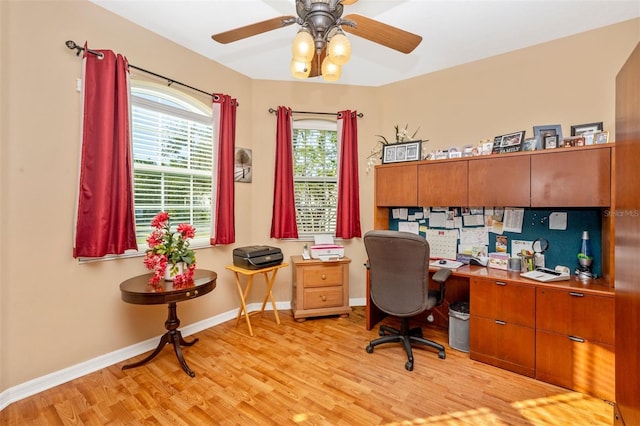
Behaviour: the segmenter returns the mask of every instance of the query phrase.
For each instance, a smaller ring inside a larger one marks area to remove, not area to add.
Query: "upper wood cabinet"
[[[375,202],[377,207],[391,207],[398,206],[415,207],[424,206],[479,207],[494,206],[517,207],[608,207],[612,205],[611,198],[612,146],[594,145],[578,148],[548,150],[437,161],[425,161],[377,166],[375,170]]]
[[[418,165],[418,206],[468,206],[468,161],[451,161],[449,162],[438,162],[422,164]]]
[[[531,206],[538,207],[580,207],[584,206],[599,207],[611,206],[611,150],[608,146],[600,149],[576,151],[570,150],[546,153],[542,155],[531,156]]]
[[[384,166],[379,166],[375,168],[375,205],[388,207],[401,206],[418,206],[417,199],[417,186],[418,182],[417,175],[417,164],[405,164],[407,163]]]
[[[529,156],[506,156],[502,157],[482,158],[469,160],[468,183],[468,205],[472,207],[493,206],[528,207],[530,203],[530,165]]]

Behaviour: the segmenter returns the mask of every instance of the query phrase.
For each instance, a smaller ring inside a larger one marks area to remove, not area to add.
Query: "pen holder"
[[[520,256],[522,260],[522,272],[534,271],[535,267],[534,256],[533,254],[521,254],[523,253],[517,255]]]
[[[508,268],[506,268],[510,271],[514,271],[521,272],[522,270],[521,262],[521,258],[519,257],[510,257],[508,261]]]

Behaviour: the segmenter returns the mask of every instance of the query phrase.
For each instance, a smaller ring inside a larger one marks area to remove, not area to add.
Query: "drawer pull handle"
[[[326,274],[322,274],[321,277],[322,280],[326,280],[327,276],[326,278]]]
[[[327,300],[327,297],[325,295],[321,295],[321,299],[323,302]]]
[[[191,293],[190,295],[190,292],[187,292],[186,295],[186,297],[190,297]]]
[[[507,323],[505,321],[499,320],[495,320],[495,323],[499,325],[506,325]]]
[[[584,297],[584,294],[583,293],[575,292],[569,292],[570,295],[576,297]]]
[[[505,286],[506,286],[506,283],[505,282],[497,281],[495,283],[496,285]]]
[[[583,343],[586,341],[582,338],[573,336],[568,336],[569,339],[575,342]]]

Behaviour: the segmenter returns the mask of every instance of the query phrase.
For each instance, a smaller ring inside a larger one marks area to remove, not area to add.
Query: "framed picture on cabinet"
[[[558,140],[559,140],[557,135],[547,135],[545,136],[544,137],[544,149],[553,149],[557,147],[558,147]]]
[[[604,131],[600,132],[596,132],[594,135],[594,140],[595,144],[601,144],[608,143],[609,141],[609,132],[607,131]]]
[[[595,122],[593,123],[589,123],[577,125],[571,125],[571,136],[578,136],[584,133],[589,132],[598,132],[603,130],[603,122]]]
[[[565,148],[576,147],[584,146],[585,144],[585,137],[583,136],[571,136],[573,137],[568,137],[563,139],[563,145]]]
[[[561,125],[557,124],[558,125],[541,125],[533,127],[534,135],[538,141],[536,149],[546,149],[545,140],[545,136],[557,136],[556,142],[562,140],[562,134]]]
[[[494,152],[502,153],[517,152],[521,151],[524,139],[525,131],[521,131],[515,132],[508,134],[499,136],[494,139]]]
[[[523,145],[522,150],[525,151],[535,151],[537,147],[537,138],[533,137],[529,137],[531,138],[527,138],[523,141]]]
[[[421,141],[413,141],[404,143],[390,144],[384,146],[382,164],[411,161],[417,161],[421,159]]]

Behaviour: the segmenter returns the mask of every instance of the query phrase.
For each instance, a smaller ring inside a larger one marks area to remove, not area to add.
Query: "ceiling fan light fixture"
[[[350,43],[348,39],[342,32],[337,32],[331,39],[327,47],[327,51],[330,58],[332,62],[340,66],[345,64],[349,61],[351,53],[351,47]]]
[[[323,80],[331,82],[336,81],[340,78],[341,74],[341,66],[335,63],[331,60],[329,56],[326,56],[322,63],[321,69]]]
[[[311,62],[300,62],[292,58],[290,69],[291,67],[291,72],[293,77],[300,79],[305,79],[309,76],[311,68]]]
[[[292,50],[293,60],[304,63],[310,62],[313,58],[315,51],[315,45],[313,36],[305,29],[301,29],[296,35],[293,41]]]

